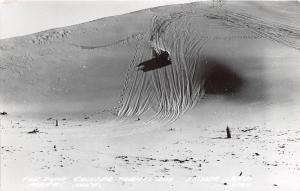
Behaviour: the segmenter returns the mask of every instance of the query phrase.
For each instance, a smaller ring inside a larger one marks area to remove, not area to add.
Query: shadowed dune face
[[[224,63],[222,63],[227,61],[223,61],[217,60],[212,59],[208,59],[205,67],[201,68],[203,73],[202,75],[205,81],[203,88],[205,89],[205,93],[208,94],[224,95],[233,94],[238,94],[245,82],[243,78],[238,72],[234,71]]]
[[[272,88],[267,86],[268,80],[265,74],[268,70],[272,70],[266,64],[266,60],[258,55],[252,54],[253,58],[250,57],[242,59],[238,55],[238,57],[233,56],[229,57],[219,56],[211,57],[207,57],[206,63],[202,65],[200,78],[205,81],[203,87],[205,91],[206,97],[215,96],[221,96],[228,101],[243,104],[259,102],[265,102],[271,99],[267,92]],[[253,49],[245,44],[239,46],[246,48],[244,50],[250,49],[249,50]],[[274,83],[280,83],[274,76]],[[241,51],[235,51],[238,53],[243,54]]]

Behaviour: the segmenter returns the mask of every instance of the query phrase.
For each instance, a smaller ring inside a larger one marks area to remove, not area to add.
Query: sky
[[[115,1],[109,0],[86,1],[72,0],[41,1],[33,0],[29,1],[25,0],[0,0],[0,39],[2,39],[25,35],[49,29],[77,24],[92,20],[109,16],[117,15],[131,12],[147,8],[170,4],[187,3],[196,1],[198,0],[113,0]]]
[[[62,27],[81,23],[109,16],[117,15],[131,12],[147,8],[171,4],[195,2],[200,0],[92,0],[57,0],[53,1],[49,0],[0,0],[0,39],[3,39],[13,37],[20,36],[37,32],[53,28]]]

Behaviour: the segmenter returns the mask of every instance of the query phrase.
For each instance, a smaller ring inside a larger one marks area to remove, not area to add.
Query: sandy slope
[[[48,185],[45,190],[57,190],[54,183],[64,183],[61,190],[84,190],[86,185],[90,191],[94,185],[97,190],[193,190],[218,190],[222,189],[237,190],[299,190],[300,141],[299,120],[300,107],[299,96],[300,80],[299,51],[264,39],[240,39],[236,40],[218,39],[206,47],[206,53],[225,61],[228,66],[239,72],[244,84],[238,93],[231,95],[206,95],[195,108],[191,110],[174,123],[165,127],[156,128],[155,124],[150,127],[143,121],[113,121],[114,116],[105,110],[113,107],[117,103],[125,75],[135,51],[136,44],[150,28],[152,16],[159,14],[169,14],[173,12],[185,10],[197,10],[205,5],[199,4],[182,5],[162,7],[94,21],[69,27],[42,32],[28,36],[0,41],[0,74],[1,102],[0,109],[8,112],[9,116],[1,116],[1,190],[41,190],[40,186]],[[232,10],[243,10],[270,21],[278,21],[299,27],[299,6],[292,2],[252,3],[226,4]],[[224,139],[227,124],[231,129],[233,139]],[[91,178],[84,186],[78,176]],[[120,177],[139,178],[139,181],[124,180]],[[45,181],[29,179],[35,177],[49,178]],[[91,180],[96,178],[113,177],[108,180]],[[59,119],[59,126],[55,128],[55,119]],[[37,128],[39,133],[27,134]],[[58,181],[50,178],[63,178]]]

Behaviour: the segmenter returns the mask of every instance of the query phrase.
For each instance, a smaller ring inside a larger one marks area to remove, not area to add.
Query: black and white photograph
[[[220,191],[300,191],[300,1],[290,1],[174,0],[0,0],[0,191]]]

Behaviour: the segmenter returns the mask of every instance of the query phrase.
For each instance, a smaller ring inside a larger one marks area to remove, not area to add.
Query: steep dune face
[[[115,107],[119,116],[139,116],[150,108],[156,112],[173,120],[196,104],[204,91],[209,95],[220,95],[235,101],[242,101],[248,103],[262,101],[281,101],[299,94],[297,60],[298,56],[299,30],[292,27],[277,25],[268,25],[271,20],[262,8],[267,5],[263,4],[244,3],[242,7],[250,12],[255,10],[258,15],[264,15],[268,22],[257,25],[256,20],[243,15],[238,15],[211,8],[204,4],[193,4],[170,6],[147,10],[121,16],[107,18],[73,26],[45,31],[31,35],[12,39],[2,40],[0,45],[1,71],[1,109],[10,112],[38,112],[77,112],[92,111]],[[163,49],[170,53],[172,64],[148,73],[134,70],[136,65],[151,58],[153,49],[158,53]],[[226,8],[234,10],[240,8],[240,4],[228,4]],[[287,12],[277,17],[284,21],[284,16]],[[286,81],[287,91],[281,84]],[[276,20],[274,14],[270,12],[271,17]],[[161,79],[155,82],[152,78]],[[137,84],[134,79],[143,83]]]
[[[278,98],[274,92],[281,91],[280,88],[272,88],[280,81],[272,68],[268,53],[263,50],[274,48],[287,53],[288,49],[282,49],[279,45],[284,45],[293,50],[299,51],[299,29],[278,24],[269,23],[246,14],[240,14],[224,9],[193,9],[180,12],[176,12],[166,16],[156,16],[152,21],[150,36],[151,46],[158,55],[168,51],[172,65],[148,73],[150,74],[133,72],[130,76],[134,76],[123,96],[125,97],[119,111],[119,116],[140,116],[151,108],[156,112],[154,119],[172,121],[177,119],[196,104],[205,92],[215,94],[239,94],[239,99],[250,102],[267,101]],[[146,48],[140,48],[136,55],[143,60],[143,56]],[[260,51],[253,55],[253,50],[257,49],[260,46]],[[286,68],[294,68],[289,63]],[[271,76],[264,73],[272,71]],[[253,60],[247,61],[241,61],[249,58]]]

